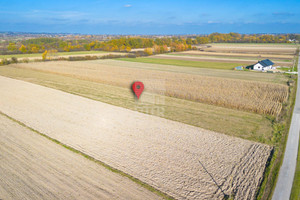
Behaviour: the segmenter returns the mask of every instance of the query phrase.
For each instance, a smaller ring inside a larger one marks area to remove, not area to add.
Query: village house
[[[262,60],[253,65],[252,68],[253,70],[264,71],[272,69],[274,69],[273,65],[275,64],[270,60],[268,59],[264,59],[266,60]]]

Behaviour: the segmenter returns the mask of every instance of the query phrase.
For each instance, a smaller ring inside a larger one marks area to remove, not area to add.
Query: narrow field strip
[[[293,59],[294,56],[293,55],[269,54],[260,54],[242,53],[228,53],[216,52],[202,51],[190,50],[192,51],[187,51],[175,53],[166,54],[169,55],[180,55],[203,56],[220,56],[229,58],[231,57],[235,57],[252,58],[257,58],[262,57],[260,58],[281,59]]]
[[[0,199],[137,199],[162,199],[162,197],[158,196],[127,178],[89,160],[63,147],[39,135],[31,129],[1,113],[0,114],[0,156],[1,160],[0,171]]]
[[[222,199],[224,195],[211,179],[211,175],[227,194],[231,194],[233,189],[236,195],[245,199],[254,199],[262,178],[265,165],[271,150],[269,146],[240,139],[213,132],[176,122],[132,111],[51,89],[29,83],[8,78],[0,77],[0,111],[10,116],[32,128],[56,140],[126,173],[178,199]],[[210,176],[199,164],[200,160],[210,174]],[[233,177],[233,185],[228,185],[229,177]],[[251,155],[251,160],[244,162],[240,161]],[[240,175],[236,177],[233,172]]]
[[[223,69],[230,70],[235,67],[239,65],[241,65],[244,63],[230,62],[218,62],[204,61],[184,60],[169,59],[157,58],[149,57],[143,58],[145,57],[141,57],[137,58],[118,58],[118,60],[136,62],[146,63],[159,64],[169,65],[182,66],[193,67],[202,68],[219,69]]]
[[[244,65],[242,66],[254,64],[259,60],[262,60],[262,58],[251,59],[243,58],[237,58],[231,57],[233,58],[227,57],[228,58],[220,57],[211,57],[207,56],[203,57],[193,55],[185,54],[181,55],[169,54],[167,55],[163,54],[161,55],[150,56],[152,57],[150,58],[167,59],[179,60],[194,61],[209,61],[213,62],[232,63],[237,63],[237,67],[239,63]],[[274,60],[272,59],[277,67],[277,65],[284,66],[291,66],[293,63],[290,61],[282,61]]]

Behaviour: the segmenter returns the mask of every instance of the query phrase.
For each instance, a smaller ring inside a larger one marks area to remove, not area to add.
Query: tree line
[[[278,35],[264,34],[265,35],[257,34],[248,34],[230,33],[226,34],[220,33],[212,33],[212,34],[201,36],[183,36],[154,38],[132,37],[125,37],[106,41],[90,40],[64,40],[57,38],[38,38],[15,42],[9,42],[2,47],[1,54],[33,53],[40,53],[51,50],[55,50],[60,52],[79,51],[101,50],[106,51],[112,51],[129,52],[133,49],[142,48],[146,48],[145,51],[148,54],[180,51],[192,49],[192,45],[195,45],[211,43],[253,43],[290,43],[296,40],[300,41],[300,35],[294,34],[282,34]]]

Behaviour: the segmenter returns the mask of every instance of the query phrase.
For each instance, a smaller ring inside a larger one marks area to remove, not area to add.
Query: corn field
[[[128,62],[118,62],[118,65],[106,65],[105,61],[73,62],[59,61],[61,62],[34,63],[24,64],[18,64],[17,67],[29,68],[53,73],[66,75],[74,77],[122,87],[129,88],[133,81],[139,80],[143,82],[145,86],[145,92],[156,93],[163,95],[219,106],[262,114],[277,115],[281,112],[282,104],[288,99],[288,86],[280,84],[276,84],[256,81],[246,81],[242,80],[203,76],[199,75],[171,72],[124,67],[122,67],[122,63]],[[132,65],[137,64],[133,62]]]

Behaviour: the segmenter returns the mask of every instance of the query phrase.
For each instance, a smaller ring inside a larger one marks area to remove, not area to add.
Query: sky
[[[29,0],[0,0],[0,31],[26,32],[67,33],[96,34],[207,34],[215,32],[226,33],[230,32],[247,33],[300,33],[300,0],[288,0],[284,1],[272,0],[253,0],[249,1],[241,0],[209,0],[205,1],[199,0],[96,0],[55,0],[45,1],[41,0],[37,1]]]

